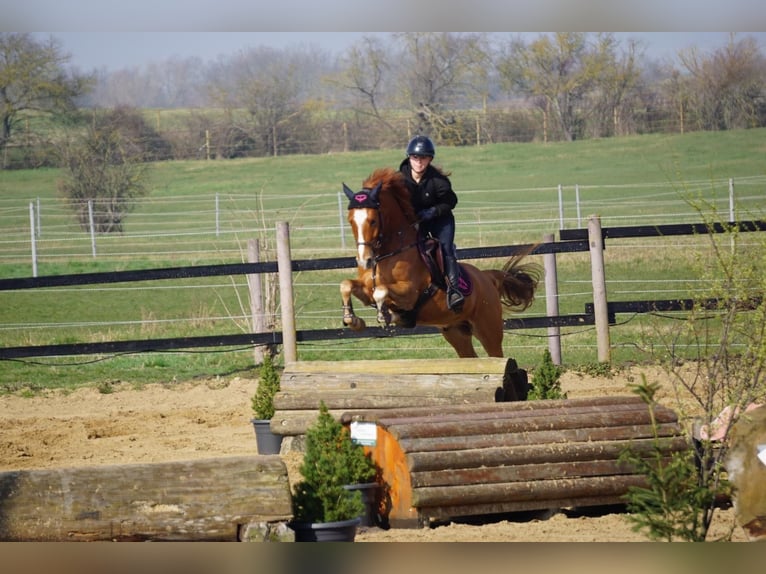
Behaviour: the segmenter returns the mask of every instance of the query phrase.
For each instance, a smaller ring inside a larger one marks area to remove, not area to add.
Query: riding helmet
[[[418,135],[411,139],[407,147],[406,152],[407,156],[414,155],[418,155],[434,157],[435,155],[435,147],[430,137]]]

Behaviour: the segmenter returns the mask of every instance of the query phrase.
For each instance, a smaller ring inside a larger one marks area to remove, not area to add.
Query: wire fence
[[[172,260],[188,264],[242,260],[243,244],[248,238],[261,237],[266,245],[272,244],[276,221],[289,221],[293,253],[298,257],[337,256],[348,254],[348,244],[345,202],[338,194],[291,196],[292,206],[267,207],[284,201],[284,196],[238,193],[145,197],[126,218],[124,232],[95,235],[79,224],[72,210],[62,200],[31,198],[27,204],[0,198],[0,264],[12,265],[14,274],[33,271],[32,251],[39,262],[75,263],[96,260],[103,263],[132,261],[141,265]],[[557,187],[462,190],[457,215],[459,247],[479,247],[496,244],[536,241],[544,234],[567,228],[580,228],[589,214],[599,213],[604,226],[644,225],[699,221],[699,207],[691,207],[680,195],[703,201],[706,210],[716,211],[729,220],[757,218],[761,208],[766,175],[712,181],[687,182],[683,191],[668,189],[667,183],[617,184],[595,186],[563,185]],[[300,207],[303,201],[310,201],[310,207]]]

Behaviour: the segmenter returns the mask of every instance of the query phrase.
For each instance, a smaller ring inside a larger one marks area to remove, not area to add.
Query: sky
[[[334,0],[327,2],[312,0],[130,0],[0,0],[0,31],[48,32],[61,39],[64,50],[72,55],[71,63],[87,71],[93,68],[121,69],[174,57],[198,56],[207,61],[243,48],[266,45],[278,48],[296,45],[317,46],[331,52],[340,52],[365,34],[398,31],[470,31],[497,32],[507,30],[537,34],[541,31],[615,32],[621,40],[629,36],[644,38],[648,55],[655,58],[673,57],[679,50],[694,45],[704,50],[724,46],[730,30],[756,36],[762,48],[766,49],[766,31],[766,16],[762,0],[611,0],[441,0],[416,2],[412,0]]]
[[[292,47],[317,47],[331,53],[340,53],[366,35],[378,34],[388,39],[390,33],[356,32],[215,32],[55,32],[39,34],[42,39],[52,35],[61,41],[63,51],[71,55],[70,64],[84,71],[104,68],[111,71],[125,68],[140,67],[151,62],[161,62],[175,56],[182,58],[196,56],[205,61],[211,61],[222,55],[231,55],[247,47],[268,46],[278,49]],[[704,52],[723,47],[729,40],[730,32],[620,32],[615,35],[622,41],[632,38],[640,40],[644,44],[647,56],[660,60],[675,58],[679,50],[695,46]],[[766,32],[740,33],[736,37],[753,36],[762,48],[766,53]],[[497,38],[509,38],[517,33],[494,33]],[[539,33],[527,33],[533,38]]]

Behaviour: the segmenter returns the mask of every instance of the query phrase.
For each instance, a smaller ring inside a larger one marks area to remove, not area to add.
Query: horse
[[[458,313],[448,308],[443,273],[424,257],[427,242],[418,231],[417,220],[404,179],[400,172],[390,168],[381,168],[373,171],[363,183],[362,191],[354,192],[343,182],[343,191],[349,200],[348,219],[356,242],[357,279],[344,279],[340,284],[344,325],[355,331],[364,330],[366,322],[353,312],[352,295],[364,304],[376,308],[378,323],[409,328],[419,325],[439,327],[443,337],[460,357],[478,357],[471,338],[476,337],[489,357],[503,357],[504,310],[523,311],[533,303],[541,272],[540,265],[525,260],[534,247],[512,256],[500,270],[481,270],[470,264],[461,262],[461,285],[466,300]]]

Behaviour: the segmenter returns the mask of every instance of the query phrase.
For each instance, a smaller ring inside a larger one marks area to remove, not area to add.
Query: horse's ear
[[[382,182],[379,182],[372,190],[370,193],[370,197],[373,201],[377,201],[377,197],[382,187]]]
[[[346,196],[347,196],[349,200],[353,200],[355,194],[344,182],[343,184],[343,190]]]

